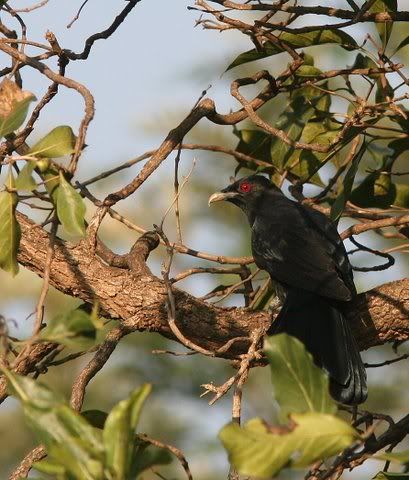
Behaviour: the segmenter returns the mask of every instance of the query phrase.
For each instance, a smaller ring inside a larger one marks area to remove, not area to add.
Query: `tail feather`
[[[345,317],[339,304],[329,301],[322,297],[305,291],[295,290],[290,290],[278,317],[273,323],[269,333],[286,333],[295,337],[302,341],[313,357],[316,364],[328,372],[330,379],[330,391],[333,398],[342,403],[349,404],[356,404],[363,403],[367,397],[366,372],[355,340]]]

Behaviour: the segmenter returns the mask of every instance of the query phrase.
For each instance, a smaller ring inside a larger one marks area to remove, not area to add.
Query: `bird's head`
[[[265,177],[260,175],[253,175],[251,176],[245,177],[233,183],[219,192],[217,192],[210,196],[209,201],[209,205],[219,201],[227,201],[232,203],[241,208],[245,213],[250,214],[251,210],[255,207],[260,199],[268,192],[273,191],[282,193],[282,192]]]

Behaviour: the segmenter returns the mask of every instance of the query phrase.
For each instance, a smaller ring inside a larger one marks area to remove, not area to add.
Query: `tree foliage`
[[[344,216],[356,222],[341,234],[355,243],[357,250],[386,258],[387,264],[361,267],[363,271],[380,271],[394,264],[393,252],[408,253],[409,193],[405,164],[409,142],[409,110],[407,106],[409,80],[403,54],[409,43],[409,36],[401,36],[409,21],[409,12],[395,0],[348,1],[348,10],[335,5],[311,6],[302,1],[263,1],[197,0],[191,9],[200,15],[195,23],[210,31],[239,33],[248,39],[248,48],[226,63],[223,74],[233,76],[230,92],[239,105],[236,110],[222,114],[205,91],[182,122],[175,126],[157,149],[86,180],[79,174],[89,126],[95,114],[94,96],[87,87],[67,75],[67,66],[90,57],[98,40],[110,38],[137,10],[139,0],[128,0],[107,29],[89,36],[80,53],[60,44],[56,35],[48,31],[44,44],[26,34],[33,8],[46,8],[47,1],[19,11],[12,0],[1,3],[0,49],[9,63],[1,70],[0,99],[1,166],[5,174],[0,199],[0,268],[14,276],[21,265],[44,278],[38,297],[33,330],[27,340],[9,335],[7,323],[1,316],[1,400],[11,395],[19,400],[26,421],[39,443],[10,475],[11,480],[26,478],[32,468],[57,480],[128,480],[156,470],[176,457],[189,479],[195,476],[180,449],[138,431],[138,422],[151,385],[135,385],[132,392],[109,411],[82,411],[86,387],[127,334],[151,330],[176,341],[200,356],[231,359],[237,371],[221,385],[202,385],[212,404],[232,391],[232,422],[220,427],[219,437],[231,464],[229,478],[249,477],[272,478],[289,469],[303,469],[296,474],[309,480],[335,478],[371,459],[387,461],[377,479],[408,478],[409,452],[392,452],[409,435],[409,414],[394,422],[386,415],[338,406],[329,395],[327,375],[315,365],[301,343],[286,335],[264,337],[275,311],[275,290],[249,257],[231,257],[199,251],[183,242],[180,201],[194,168],[181,180],[179,170],[180,158],[186,150],[201,150],[225,154],[233,159],[232,174],[262,172],[297,199],[329,215],[336,222]],[[407,279],[361,295],[350,312],[358,343],[366,348],[393,340],[400,342],[409,339]],[[164,216],[147,231],[115,210],[150,178],[174,151],[174,195]],[[279,418],[274,422],[256,417],[241,425],[242,392],[252,367],[270,364],[273,395],[264,401],[278,404]],[[80,124],[66,126],[63,111],[58,125],[34,142],[38,118],[64,87],[73,90],[84,102]],[[87,353],[94,354],[73,383],[70,402],[36,378],[53,365],[65,364]],[[99,229],[110,216],[141,235],[129,253],[120,255],[109,249]],[[235,145],[188,144],[186,138],[202,118],[217,126],[232,126]],[[144,160],[142,169],[119,188],[99,200],[88,187]],[[196,274],[218,275],[219,284],[199,300],[177,288],[177,283]],[[61,312],[46,323],[47,293],[50,286],[84,302],[76,309]],[[38,100],[25,79],[26,70],[35,70],[50,83]],[[355,235],[372,230],[386,243],[381,253],[353,239]],[[145,262],[161,243],[162,277],[154,276]],[[211,303],[233,298],[242,298],[245,308],[226,309]],[[187,254],[193,263],[183,271],[174,273],[174,259]],[[323,53],[331,51],[342,64],[332,69]],[[165,221],[174,212],[175,237]],[[14,18],[20,18],[20,32],[9,26]],[[372,34],[355,27],[374,27]],[[388,471],[392,463],[400,473]],[[129,301],[119,294],[129,292]]]

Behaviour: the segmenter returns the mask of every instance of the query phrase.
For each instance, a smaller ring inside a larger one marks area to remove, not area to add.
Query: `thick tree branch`
[[[86,242],[76,245],[56,239],[55,252],[50,271],[50,284],[62,292],[81,299],[85,302],[92,303],[97,299],[105,315],[121,320],[124,325],[134,331],[153,331],[174,339],[168,326],[166,308],[167,291],[163,281],[154,276],[146,267],[144,261],[147,255],[147,248],[153,248],[151,237],[141,238],[134,247],[132,252],[138,251],[138,245],[141,252],[140,256],[133,255],[132,270],[110,267],[97,257],[92,255]],[[212,306],[174,287],[178,328],[194,343],[214,352],[234,337],[248,337],[254,329],[260,328],[266,331],[270,324],[270,315],[265,312],[252,312],[242,308],[220,308]],[[390,341],[409,339],[409,278],[378,287],[358,296],[356,303],[350,314],[352,327],[361,348],[364,349]],[[19,213],[18,218],[22,228],[22,238],[18,260],[21,264],[41,276],[43,272],[46,259],[46,250],[48,233]],[[245,352],[248,342],[234,342],[230,350],[222,354],[228,359]]]

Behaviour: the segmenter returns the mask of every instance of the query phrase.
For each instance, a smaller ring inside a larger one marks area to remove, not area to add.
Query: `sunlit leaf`
[[[34,463],[33,466],[37,471],[51,475],[63,475],[66,473],[66,469],[58,463],[49,461],[50,460],[41,460],[41,461]]]
[[[327,157],[328,153],[306,150],[295,150],[288,162],[289,165],[294,165],[291,169],[291,173],[298,176],[304,183],[308,178],[310,183],[320,186],[324,185],[318,173],[316,173],[311,177],[312,174],[318,170],[323,160]],[[333,125],[332,122],[325,122],[318,120],[308,122],[303,131],[300,141],[304,143],[314,143],[328,147],[335,139],[339,131],[339,125]]]
[[[7,78],[5,78],[0,85],[0,138],[12,133],[20,127],[24,121],[27,115],[29,105],[36,97],[30,92],[21,90],[17,84]]]
[[[297,77],[316,77],[323,73],[322,72],[319,68],[318,68],[314,66],[308,65],[301,65],[293,74]]]
[[[304,345],[297,339],[286,334],[279,334],[266,338],[264,345],[264,350],[269,361],[275,398],[279,404],[282,418],[287,418],[288,414],[310,412],[335,413],[337,409],[336,405],[329,394],[329,385],[328,376],[318,367],[314,363],[312,357],[306,350]]]
[[[250,420],[242,428],[236,423],[232,422],[223,428],[219,436],[229,455],[230,463],[242,474],[262,478],[270,478],[274,476],[285,467],[305,467],[316,461],[335,455],[351,445],[354,440],[358,438],[357,432],[347,423],[332,415],[320,413],[306,413],[291,415],[292,422],[287,427],[271,427],[259,419]]]
[[[291,140],[295,141],[299,140],[307,123],[315,115],[315,110],[312,102],[305,99],[305,98],[301,96],[293,99],[284,112],[280,116],[274,127],[283,131],[284,131]],[[272,162],[279,170],[283,170],[292,154],[294,152],[294,148],[283,141],[278,137],[273,137],[271,144],[271,149],[270,153]]]
[[[85,230],[84,217],[86,209],[83,200],[80,195],[66,179],[60,170],[59,177],[59,185],[56,192],[57,216],[66,232],[72,235],[81,236],[85,235]]]
[[[348,170],[344,178],[343,184],[343,188],[337,197],[331,208],[331,219],[335,222],[340,218],[343,212],[345,205],[348,200],[350,196],[356,174],[361,160],[366,150],[366,144],[364,141],[358,152],[354,156],[351,162],[351,165]]]
[[[377,455],[376,458],[404,464],[409,463],[409,450],[404,450],[406,451],[396,452],[385,452]]]
[[[96,329],[90,315],[86,312],[80,309],[76,309],[56,316],[49,321],[47,325],[40,333],[40,338],[45,341],[60,343],[64,345],[76,348],[82,348],[86,349],[94,345],[96,336]]]
[[[9,370],[0,366],[0,369],[7,379],[8,386],[8,390],[12,395],[16,397],[25,405],[31,405],[39,409],[44,410],[49,409],[64,402],[64,398],[56,392],[51,391],[49,388],[41,383],[30,378],[13,373]]]
[[[373,13],[396,12],[397,8],[397,0],[375,0],[367,12]],[[382,23],[376,23],[376,27],[380,36],[384,49],[389,41],[393,26],[393,22],[386,22]]]
[[[33,171],[36,166],[35,162],[28,161],[24,166],[18,175],[15,182],[15,188],[18,190],[32,191],[38,186],[32,176]]]
[[[29,152],[30,154],[48,158],[56,158],[65,156],[74,152],[76,138],[70,126],[58,126],[52,130],[32,147]]]
[[[112,410],[106,419],[103,434],[103,438],[106,454],[106,464],[114,473],[117,479],[128,478],[128,474],[131,466],[134,450],[136,446],[133,441],[135,430],[143,404],[151,390],[151,386],[146,384],[139,389],[133,392],[129,398],[118,403]]]
[[[44,158],[36,161],[36,167],[44,183],[44,185],[47,191],[55,204],[57,203],[57,199],[58,189],[60,181],[59,171],[56,167],[51,164],[49,159]]]
[[[0,268],[12,274],[13,276],[17,274],[19,269],[17,261],[17,256],[21,235],[21,230],[15,214],[18,201],[17,194],[14,192],[5,190],[5,191],[0,192]],[[11,169],[10,169],[6,185],[8,189],[14,189],[15,185],[14,178]]]
[[[19,398],[22,402],[26,421],[38,437],[39,441],[45,445],[50,463],[60,465],[79,480],[103,480],[101,459],[103,454],[101,434],[87,423],[81,416],[66,405],[63,398],[40,383],[30,378],[17,375],[1,367],[2,371],[6,376],[11,393]],[[102,473],[97,476],[98,472]]]
[[[289,32],[283,32],[280,36],[280,40],[295,49],[314,45],[329,44],[327,43],[337,44],[348,49],[353,49],[357,47],[357,45],[354,39],[343,31],[335,29],[332,30],[326,29],[303,33],[294,34]],[[255,49],[242,53],[228,66],[227,71],[239,65],[271,56],[282,52],[284,50],[270,42],[266,42],[263,46],[263,51],[258,51]]]

